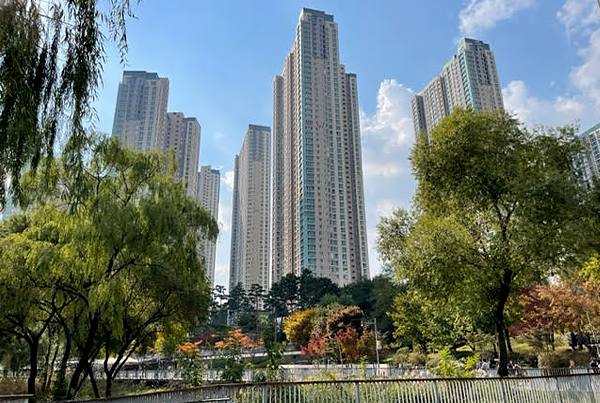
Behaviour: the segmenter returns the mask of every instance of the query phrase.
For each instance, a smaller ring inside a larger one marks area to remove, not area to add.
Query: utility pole
[[[376,378],[379,374],[379,355],[380,343],[378,339],[377,325],[377,321],[375,317],[374,319],[374,324],[375,340],[376,348],[375,346],[376,352]]]

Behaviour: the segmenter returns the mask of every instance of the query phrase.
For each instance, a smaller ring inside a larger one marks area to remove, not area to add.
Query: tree
[[[208,285],[196,246],[202,236],[215,239],[218,229],[217,223],[208,212],[186,196],[183,183],[173,182],[174,165],[171,156],[137,152],[123,148],[116,139],[99,139],[90,143],[86,151],[90,157],[86,164],[83,177],[71,175],[67,159],[54,160],[50,166],[50,176],[33,170],[23,178],[23,202],[30,206],[24,225],[12,225],[8,235],[0,239],[0,258],[4,265],[0,269],[3,276],[0,286],[7,288],[13,286],[14,273],[29,283],[29,288],[13,287],[28,304],[9,306],[0,315],[0,323],[16,316],[30,330],[35,330],[36,338],[52,322],[61,328],[64,344],[59,373],[66,374],[67,361],[75,354],[77,363],[70,375],[66,398],[73,399],[88,376],[96,395],[100,394],[92,372],[92,363],[103,351],[106,382],[105,395],[110,396],[112,381],[127,359],[136,350],[152,344],[157,334],[178,323],[188,329],[206,318],[210,298]],[[35,344],[31,344],[31,357],[35,356]],[[110,356],[117,358],[109,365]],[[38,367],[32,364],[32,373]]]
[[[74,0],[60,0],[44,1],[44,10],[37,1],[6,0],[0,4],[0,210],[4,207],[7,194],[6,182],[10,182],[11,191],[18,198],[20,194],[20,177],[25,166],[35,170],[42,161],[46,161],[45,166],[46,171],[52,158],[56,139],[64,136],[67,140],[63,151],[69,167],[77,177],[83,175],[86,136],[84,124],[94,118],[93,103],[96,97],[105,58],[104,44],[108,37],[118,41],[123,63],[127,51],[126,32],[126,18],[133,16],[129,0],[88,1]]]
[[[514,118],[504,111],[485,112],[457,109],[433,130],[430,137],[420,136],[412,151],[411,158],[414,174],[418,182],[413,214],[397,210],[390,219],[383,219],[379,225],[378,247],[382,257],[395,271],[398,280],[407,282],[429,298],[444,304],[453,304],[467,318],[487,317],[493,320],[500,356],[498,375],[507,376],[508,354],[505,317],[509,298],[523,287],[573,265],[575,255],[583,250],[581,243],[584,234],[581,217],[584,213],[585,190],[579,186],[579,178],[572,161],[580,148],[572,127],[552,129],[530,133]]]
[[[244,365],[242,361],[242,355],[245,351],[249,351],[260,346],[260,343],[253,340],[247,335],[243,334],[240,329],[229,330],[228,336],[223,340],[215,343],[215,347],[222,355],[225,360],[225,367],[221,376],[223,381],[230,383],[235,382],[241,382],[242,380],[244,369]]]
[[[248,312],[252,310],[252,306],[251,306],[248,298],[246,292],[241,283],[239,283],[231,290],[229,295],[225,304],[227,310],[228,316],[228,322],[233,325],[237,326],[240,319],[241,315]]]
[[[312,272],[306,270],[303,271],[298,279],[298,304],[300,309],[305,309],[317,306],[324,295],[331,294],[337,295],[339,292],[339,287],[328,278],[322,277],[315,277]]]
[[[314,323],[318,313],[317,309],[313,308],[294,312],[283,322],[283,331],[289,341],[300,347],[306,346],[309,342],[313,333]]]

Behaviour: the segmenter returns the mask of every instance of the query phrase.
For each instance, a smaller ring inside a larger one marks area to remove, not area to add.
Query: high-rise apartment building
[[[475,110],[491,110],[504,108],[499,78],[493,51],[487,43],[477,40],[466,38],[459,42],[457,53],[443,66],[441,74],[428,83],[426,87],[412,98],[411,105],[415,134],[428,133],[445,117],[449,115],[456,107],[471,108]]]
[[[583,185],[592,186],[594,177],[600,177],[600,123],[586,131],[579,136],[585,148],[575,159],[575,166],[580,171]]]
[[[268,126],[249,125],[239,155],[236,155],[234,162],[234,179],[230,265],[230,290],[240,283],[248,290],[252,284],[260,284],[265,290],[269,288],[269,246],[270,238],[269,233],[270,211],[270,170],[271,130]]]
[[[209,211],[214,219],[218,220],[218,214],[220,191],[220,170],[212,169],[209,164],[208,166],[202,166],[200,172],[198,172],[198,180],[196,184],[196,201],[203,207]],[[200,246],[203,257],[204,255],[206,272],[212,288],[214,286],[214,282],[216,255],[216,242],[204,239]]]
[[[176,179],[180,180],[184,179],[187,183],[188,195],[195,198],[196,193],[200,147],[201,127],[196,118],[192,117],[185,117],[183,113],[179,112],[167,112],[166,127],[162,149],[167,150],[172,149],[175,153],[178,168],[176,174]]]
[[[273,210],[272,281],[276,282],[284,275],[309,270],[317,276],[327,277],[340,286],[369,276],[369,270],[366,232],[359,116],[356,75],[347,73],[339,60],[338,30],[333,16],[321,11],[303,8],[296,29],[296,37],[281,74],[274,79],[273,188]]]
[[[119,85],[112,132],[112,136],[117,136],[128,147],[139,150],[161,150],[163,146],[165,129],[169,88],[169,82],[167,78],[159,77],[157,73],[151,73],[144,71],[124,71],[122,80]]]

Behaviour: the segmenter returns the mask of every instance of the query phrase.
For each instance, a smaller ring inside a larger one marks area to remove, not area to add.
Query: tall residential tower
[[[196,186],[196,201],[209,211],[214,219],[218,220],[218,214],[220,191],[220,170],[212,169],[210,165],[206,166],[202,166],[200,172],[198,172],[198,180]],[[212,287],[214,287],[214,281],[216,254],[216,242],[205,239],[200,246],[201,246],[205,262],[206,273]]]
[[[112,136],[117,136],[128,147],[139,150],[161,150],[163,146],[166,123],[166,119],[169,88],[169,82],[167,78],[159,77],[157,73],[151,73],[144,71],[124,71],[122,80],[119,85],[112,132]]]
[[[580,140],[583,144],[584,148],[578,155],[575,160],[576,168],[580,170],[582,181],[582,185],[593,186],[593,179],[600,177],[600,123],[579,135]]]
[[[338,31],[333,16],[321,11],[303,8],[296,29],[296,37],[290,53],[286,58],[282,74],[274,79],[273,187],[272,274],[274,283],[287,273],[298,274],[307,269],[317,276],[327,277],[337,284],[342,285],[369,277],[362,168],[361,145],[356,75],[346,73],[344,65],[339,62]]]
[[[196,193],[200,147],[201,132],[201,128],[196,118],[192,117],[185,117],[183,113],[179,112],[169,112],[167,115],[167,121],[162,150],[167,150],[172,149],[175,154],[178,168],[175,176],[177,180],[185,179],[187,182],[188,195],[194,198]]]
[[[271,129],[265,126],[249,125],[239,155],[236,155],[234,162],[234,179],[230,265],[230,290],[240,283],[248,290],[254,284],[260,284],[266,291],[269,287],[269,259],[270,183]]]
[[[447,116],[457,107],[470,107],[476,110],[491,110],[504,108],[499,78],[494,55],[488,44],[478,40],[466,38],[459,42],[457,53],[445,64],[440,75],[436,77],[419,93],[412,98],[411,107],[414,127],[416,136],[423,132],[428,134],[443,118]]]

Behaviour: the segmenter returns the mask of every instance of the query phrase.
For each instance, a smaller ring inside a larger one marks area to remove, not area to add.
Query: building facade
[[[575,159],[575,164],[581,175],[582,181],[582,185],[592,186],[594,177],[600,177],[600,123],[581,134],[579,137],[585,148]]]
[[[413,97],[411,103],[411,109],[415,133],[417,136],[423,132],[427,134],[444,118],[450,114],[456,107],[470,108],[481,111],[485,110],[504,109],[500,83],[493,51],[488,44],[478,40],[465,38],[459,42],[457,53],[445,64],[440,75],[431,80],[424,89]]]
[[[234,158],[234,180],[232,220],[232,232],[230,262],[230,290],[240,283],[247,290],[254,284],[259,284],[266,291],[269,287],[269,262],[270,238],[269,233],[270,209],[271,130],[268,126],[249,125],[239,154]]]
[[[369,277],[362,167],[362,160],[356,75],[347,73],[339,60],[338,30],[333,16],[321,11],[304,8],[300,15],[292,48],[286,59],[282,74],[274,78],[273,184],[272,277],[274,283],[288,273],[298,274],[308,269],[315,275],[329,278],[337,284],[342,285]]]
[[[212,169],[209,164],[208,166],[202,166],[200,172],[198,172],[198,180],[196,186],[196,200],[203,207],[209,211],[214,219],[218,221],[218,215],[220,192],[220,170]],[[204,239],[200,246],[200,250],[204,259],[207,276],[211,284],[211,288],[214,287],[214,282],[216,259],[216,242]]]
[[[169,86],[168,78],[159,77],[157,73],[152,73],[144,71],[124,71],[122,80],[119,85],[112,131],[112,135],[117,137],[130,148],[138,150],[161,150],[163,146],[166,127]]]
[[[162,149],[164,151],[172,149],[174,151],[178,168],[175,177],[179,180],[185,180],[187,183],[187,189],[189,197],[195,197],[198,177],[198,166],[200,150],[201,131],[201,127],[196,118],[192,117],[185,117],[183,113],[179,112],[167,112],[166,127]]]

